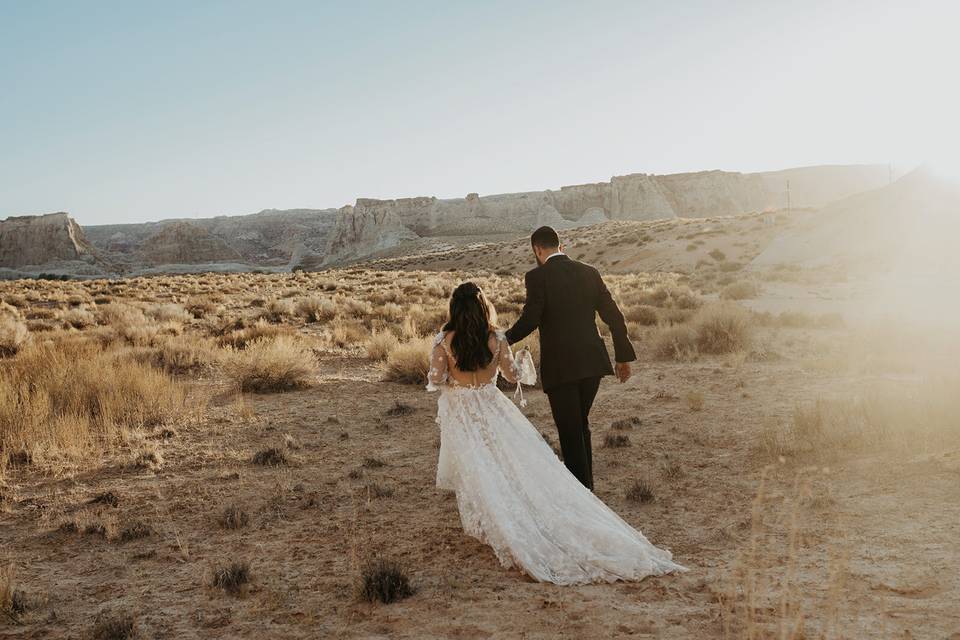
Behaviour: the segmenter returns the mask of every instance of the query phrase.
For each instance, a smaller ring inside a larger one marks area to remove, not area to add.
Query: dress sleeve
[[[439,391],[441,386],[445,384],[448,380],[448,360],[442,343],[444,338],[444,333],[442,331],[435,337],[430,359],[430,367],[428,373],[428,380],[427,391]]]
[[[506,337],[502,332],[497,332],[498,348],[498,364],[501,374],[511,384],[516,383],[520,373],[518,370],[513,354]]]

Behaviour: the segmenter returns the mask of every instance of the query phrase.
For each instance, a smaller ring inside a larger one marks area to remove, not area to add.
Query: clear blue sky
[[[67,210],[84,224],[247,213],[266,208],[339,207],[360,197],[455,196],[550,188],[634,172],[664,173],[700,169],[761,170],[808,164],[921,161],[947,130],[956,132],[958,11],[947,2],[562,2],[482,2],[108,1],[0,0],[0,216]]]

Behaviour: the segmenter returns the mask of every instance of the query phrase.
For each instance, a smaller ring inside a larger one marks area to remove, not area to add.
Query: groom
[[[506,335],[510,345],[520,341],[536,329],[540,330],[542,386],[548,397],[559,436],[564,463],[583,485],[593,490],[592,454],[588,416],[599,387],[601,377],[614,373],[605,344],[597,328],[595,319],[597,312],[613,334],[617,376],[621,383],[627,381],[631,375],[630,363],[636,356],[627,334],[624,318],[595,267],[571,259],[563,253],[557,232],[545,225],[533,232],[531,242],[538,266],[525,274],[526,300],[521,316]]]

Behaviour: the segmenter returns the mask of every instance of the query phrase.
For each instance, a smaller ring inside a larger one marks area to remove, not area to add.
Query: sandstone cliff
[[[43,215],[10,217],[0,222],[0,267],[39,269],[46,266],[53,270],[80,270],[86,272],[97,272],[105,265],[78,225],[67,213],[60,212]]]
[[[181,221],[165,225],[160,231],[146,239],[137,252],[138,261],[152,265],[177,264],[197,264],[223,262],[239,262],[243,259],[240,253],[201,226]]]
[[[511,232],[524,233],[542,224],[552,224],[562,228],[576,226],[582,219],[645,220],[681,217],[706,217],[730,215],[786,207],[788,182],[793,207],[818,207],[834,200],[884,185],[887,178],[887,168],[879,166],[831,166],[793,169],[782,171],[750,174],[716,171],[664,175],[636,174],[614,177],[608,182],[566,186],[553,190],[484,196],[470,194],[462,199],[442,199],[427,197],[380,200],[362,198],[357,200],[356,209],[378,215],[390,213],[420,236],[471,235]]]

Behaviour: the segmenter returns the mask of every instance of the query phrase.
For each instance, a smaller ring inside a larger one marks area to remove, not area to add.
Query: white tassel
[[[515,400],[519,394],[519,406],[524,409],[527,405],[527,400],[523,397],[522,385],[518,380],[516,390],[514,396]]]

